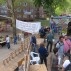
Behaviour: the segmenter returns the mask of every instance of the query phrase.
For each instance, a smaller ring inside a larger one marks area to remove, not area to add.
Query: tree
[[[14,13],[14,1],[16,0],[7,0],[8,9],[10,9],[10,11],[12,14],[11,18],[13,27],[13,36],[17,35],[16,34],[16,21]]]
[[[16,35],[16,21],[14,13],[14,1],[16,0],[0,0],[1,5],[2,4],[6,4],[7,3],[8,10],[12,13],[11,17],[8,18],[10,19],[12,20],[13,30],[13,36]],[[7,18],[9,17],[5,17]]]
[[[31,4],[29,5],[33,5],[32,0],[0,0],[0,3],[3,4],[7,3],[7,6],[9,10],[12,15],[11,16],[13,29],[13,35],[16,35],[16,19],[14,13],[14,9],[16,6],[22,6],[25,1],[26,2]],[[23,16],[23,15],[22,14],[22,16]],[[22,5],[21,5],[21,4],[22,4]]]
[[[34,0],[34,2],[35,6],[39,6],[37,7],[43,6],[44,10],[46,11],[49,16],[57,14],[56,13],[56,9],[59,8],[62,12],[64,10],[65,11],[68,4],[67,0]]]
[[[0,4],[5,4],[6,2],[6,0],[0,0]]]

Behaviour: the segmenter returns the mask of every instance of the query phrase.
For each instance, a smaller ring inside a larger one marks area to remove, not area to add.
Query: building
[[[36,19],[36,18],[45,18],[46,15],[44,11],[43,7],[37,8],[33,4],[32,2],[28,1],[25,0],[22,2],[20,1],[19,5],[16,5],[14,6],[14,14],[16,19],[19,19],[19,20],[24,20],[24,21],[33,21],[34,19]],[[0,15],[7,15],[7,16],[11,16],[12,14],[10,10],[11,9],[10,6],[11,4],[8,3],[11,1],[9,0],[9,2],[6,4],[5,5],[0,5]],[[9,5],[8,4],[9,4]]]
[[[37,8],[35,6],[31,6],[29,3],[25,3],[24,1],[23,5],[22,5],[15,7],[14,12],[15,10],[15,17],[18,19],[24,20],[31,21],[38,18],[45,18],[46,15],[44,11],[43,12],[43,7]]]
[[[0,4],[0,15],[8,15],[7,4]]]

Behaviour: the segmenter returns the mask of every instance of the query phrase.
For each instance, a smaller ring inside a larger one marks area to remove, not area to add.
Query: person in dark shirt
[[[51,71],[58,71],[58,60],[57,53],[58,51],[55,47],[53,50],[53,54],[51,56],[51,60],[50,58],[51,62]]]
[[[17,44],[17,36],[14,36],[14,44]]]
[[[48,54],[46,49],[43,42],[42,44],[41,42],[40,47],[38,50],[40,57],[40,61],[41,65],[43,62],[43,60],[47,68],[47,61],[46,57],[47,59],[47,54]]]
[[[40,31],[39,29],[40,38],[44,38],[46,33],[45,34],[44,27],[41,27]]]
[[[36,51],[36,39],[35,35],[32,35],[30,41],[31,47],[32,45],[32,49],[35,53]]]
[[[50,31],[46,38],[47,40],[47,52],[50,44],[50,52],[52,52],[52,48],[53,42],[54,37],[51,31]]]

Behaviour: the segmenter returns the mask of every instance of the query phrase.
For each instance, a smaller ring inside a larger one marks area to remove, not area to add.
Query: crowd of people
[[[50,66],[50,70],[53,71],[59,71],[60,68],[62,71],[67,71],[69,68],[70,70],[69,71],[71,71],[71,45],[71,41],[66,34],[64,35],[57,36],[60,38],[56,41],[55,38],[54,34],[51,28],[49,27],[41,27],[40,31],[39,29],[40,38],[43,38],[44,39],[44,43],[43,41],[38,48],[37,43],[36,39],[37,39],[35,35],[33,33],[30,39],[31,49],[31,51],[36,52],[38,52],[40,56],[40,62],[42,65],[44,61],[45,64],[47,68],[48,67],[47,63],[48,61],[48,57],[50,59],[49,62]],[[16,44],[18,43],[16,42],[20,39],[22,43],[24,40],[23,36],[19,35],[20,36],[14,36],[14,38],[13,43]],[[7,34],[5,41],[6,39],[6,43],[9,50],[10,48],[10,38]]]
[[[62,35],[58,36],[59,38],[54,44],[55,39],[54,41],[55,37],[53,34],[52,29],[51,31],[50,27],[46,27],[44,30],[44,27],[41,27],[40,31],[39,29],[40,38],[43,38],[44,40],[44,42],[40,44],[40,47],[38,47],[38,52],[40,56],[40,63],[42,64],[44,62],[47,68],[48,66],[47,67],[48,57],[51,57],[49,58],[50,60],[49,61],[51,69],[49,70],[54,71],[59,71],[60,68],[62,71],[67,71],[70,67],[70,70],[68,71],[71,71],[71,42],[67,35]],[[31,38],[31,42],[33,49],[33,51],[36,52],[37,45],[36,36],[34,35],[33,34]],[[48,49],[50,48],[50,52]],[[49,46],[50,44],[50,47]]]

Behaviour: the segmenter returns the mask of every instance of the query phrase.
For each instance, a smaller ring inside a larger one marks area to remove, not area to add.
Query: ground
[[[1,48],[0,48],[0,65],[4,64],[2,63],[4,59],[6,59],[10,55],[11,52],[13,52],[14,50],[17,50],[21,46],[21,43],[19,41],[17,45],[14,45],[14,43],[13,42],[11,42],[11,48],[9,49],[5,46]],[[37,36],[37,39],[39,43],[41,42]],[[23,58],[24,54],[22,54],[19,56],[19,58],[17,57],[19,59],[21,55]],[[25,43],[26,44],[26,43]],[[23,56],[22,55],[23,55]]]
[[[14,51],[15,50],[16,50],[21,46],[21,42],[18,42],[17,46],[16,44],[15,46],[13,42],[11,42],[11,49],[8,49],[6,46],[2,48],[0,48],[0,65],[2,65],[2,61],[8,57],[10,53]],[[12,32],[7,32],[9,33],[5,32],[7,33],[1,33],[1,35],[6,36],[8,33],[11,37],[12,36]],[[50,71],[49,60],[50,60],[49,57],[47,61],[48,67],[48,71]],[[17,57],[16,59],[19,59],[20,57],[20,56],[23,57],[24,55],[24,53],[21,53],[23,54],[19,54],[21,55]],[[55,38],[57,42],[57,40],[59,35],[57,34],[55,34]],[[39,43],[42,41],[38,40],[38,44]],[[39,36],[37,36],[37,39],[39,39]],[[16,62],[16,60],[12,61],[15,62]],[[1,70],[2,71],[2,70],[4,66],[3,66]],[[26,44],[26,43],[25,42],[25,44]],[[50,52],[50,54],[51,54],[51,53]],[[1,67],[0,66],[0,68],[1,68]],[[3,71],[4,71],[4,70],[3,69]]]

